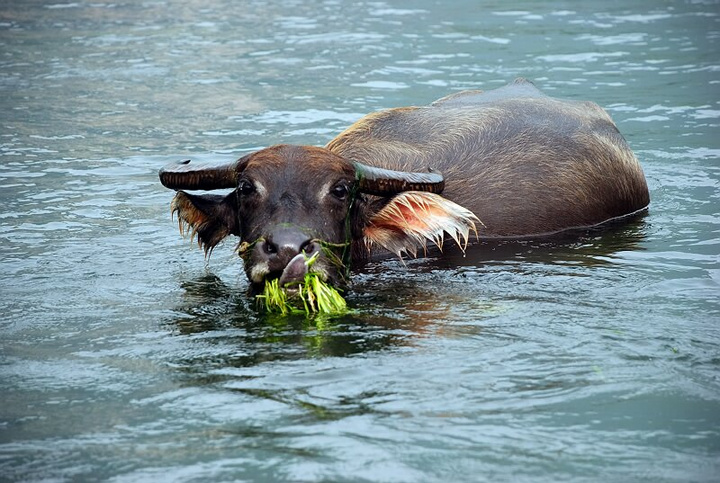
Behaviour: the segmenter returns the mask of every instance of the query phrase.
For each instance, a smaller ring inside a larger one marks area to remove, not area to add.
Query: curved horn
[[[444,188],[444,177],[438,172],[419,173],[396,171],[375,167],[368,166],[358,162],[354,162],[356,173],[356,177],[359,182],[359,187],[361,192],[368,194],[380,196],[385,196],[399,193],[405,191],[418,191],[429,192],[440,194]]]
[[[196,164],[188,160],[168,165],[162,168],[159,173],[159,177],[162,184],[168,188],[178,190],[178,189],[199,190],[212,190],[237,187],[237,177],[239,170],[240,161],[224,165]]]

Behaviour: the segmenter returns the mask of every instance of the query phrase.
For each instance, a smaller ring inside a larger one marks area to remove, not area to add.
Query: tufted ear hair
[[[437,194],[426,192],[407,191],[399,194],[391,199],[384,207],[370,217],[363,231],[365,243],[370,249],[374,245],[378,245],[401,257],[403,253],[408,253],[415,257],[419,248],[426,250],[428,240],[442,250],[445,234],[449,235],[463,251],[467,246],[471,230],[477,236],[476,223],[483,224],[471,211]]]
[[[173,216],[177,213],[180,231],[183,236],[189,234],[191,239],[197,237],[198,243],[208,257],[216,245],[230,234],[240,236],[240,229],[238,219],[236,195],[235,190],[226,196],[218,195],[193,195],[179,190],[171,202],[171,209]]]

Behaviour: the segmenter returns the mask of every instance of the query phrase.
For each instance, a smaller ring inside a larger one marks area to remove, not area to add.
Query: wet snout
[[[304,263],[299,262],[306,257],[310,257],[320,250],[320,245],[300,230],[292,226],[283,226],[272,229],[269,235],[257,246],[258,255],[267,265],[269,278],[274,278],[282,276],[282,283],[301,281],[305,274]]]

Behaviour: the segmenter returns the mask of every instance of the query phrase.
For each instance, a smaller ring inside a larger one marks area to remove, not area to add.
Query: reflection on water
[[[508,305],[499,305],[484,297],[481,279],[511,273],[514,279],[528,278],[539,279],[559,271],[554,266],[571,268],[574,277],[590,277],[588,270],[598,266],[612,267],[620,253],[641,249],[646,227],[641,214],[634,221],[537,240],[484,242],[471,246],[463,253],[456,247],[447,247],[445,255],[430,252],[428,258],[416,260],[380,259],[356,273],[355,287],[348,297],[352,312],[341,316],[284,316],[264,313],[246,291],[227,284],[215,274],[206,273],[197,278],[182,282],[182,303],[172,310],[176,315],[169,324],[180,336],[197,335],[204,345],[215,339],[219,345],[233,345],[232,353],[214,363],[221,366],[246,367],[270,361],[303,359],[308,357],[345,356],[396,347],[412,346],[414,338],[444,334],[452,330],[439,325],[452,324],[469,316],[475,321],[496,316],[513,309]],[[185,367],[209,362],[203,357],[176,362]],[[474,323],[475,329],[482,330],[482,325]]]
[[[243,355],[221,360],[218,364],[239,367],[256,365],[271,360],[292,360],[310,357],[343,356],[379,350],[389,346],[406,344],[409,335],[396,318],[366,313],[359,306],[350,313],[340,316],[317,315],[308,317],[298,315],[286,316],[265,313],[246,292],[237,293],[237,288],[228,287],[217,276],[209,274],[194,280],[183,282],[184,293],[182,305],[175,309],[175,313],[182,314],[170,322],[179,335],[203,334],[201,338],[203,345],[213,338],[223,345],[230,343]],[[182,363],[193,365],[203,361],[189,360]]]
[[[590,266],[597,264],[612,263],[612,259],[620,252],[642,250],[648,227],[645,221],[646,212],[596,227],[565,232],[541,238],[522,240],[488,240],[471,246],[463,253],[456,249],[448,250],[440,257],[434,258],[439,267],[449,268],[468,265],[481,267],[489,263],[498,262],[503,263],[509,261],[513,263],[520,261],[567,264]]]
[[[672,3],[456,2],[419,1],[414,3],[317,1],[53,2],[29,0],[0,3],[0,477],[9,481],[517,481],[714,481],[720,473],[720,302],[720,178],[718,45],[720,22],[716,1]],[[365,113],[391,107],[425,104],[459,89],[499,87],[519,76],[530,78],[550,96],[593,100],[607,108],[643,164],[653,197],[649,212],[623,224],[540,240],[482,242],[463,253],[453,246],[419,259],[379,258],[354,274],[350,314],[333,318],[280,317],[257,311],[231,240],[206,260],[194,245],[180,239],[168,209],[172,194],[158,184],[157,169],[177,159],[226,162],[254,149],[281,142],[322,145]]]

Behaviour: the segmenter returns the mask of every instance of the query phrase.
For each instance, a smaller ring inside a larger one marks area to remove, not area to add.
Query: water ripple
[[[227,1],[88,3],[10,2],[0,8],[0,121],[0,260],[0,375],[0,473],[9,481],[104,479],[110,481],[164,480],[333,481],[594,480],[713,481],[718,473],[720,270],[720,169],[717,42],[720,38],[716,2],[609,4],[488,5],[484,14],[474,2],[421,2],[401,8],[388,2]],[[484,242],[463,253],[453,247],[419,260],[379,259],[355,274],[349,315],[331,319],[280,318],[261,313],[246,295],[248,285],[231,239],[209,257],[178,234],[169,206],[173,193],[158,184],[157,170],[178,158],[222,163],[278,141],[322,145],[367,112],[398,106],[425,105],[456,90],[498,88],[518,76],[529,77],[549,95],[594,101],[607,108],[641,161],[652,191],[649,213],[625,224],[556,239]]]

